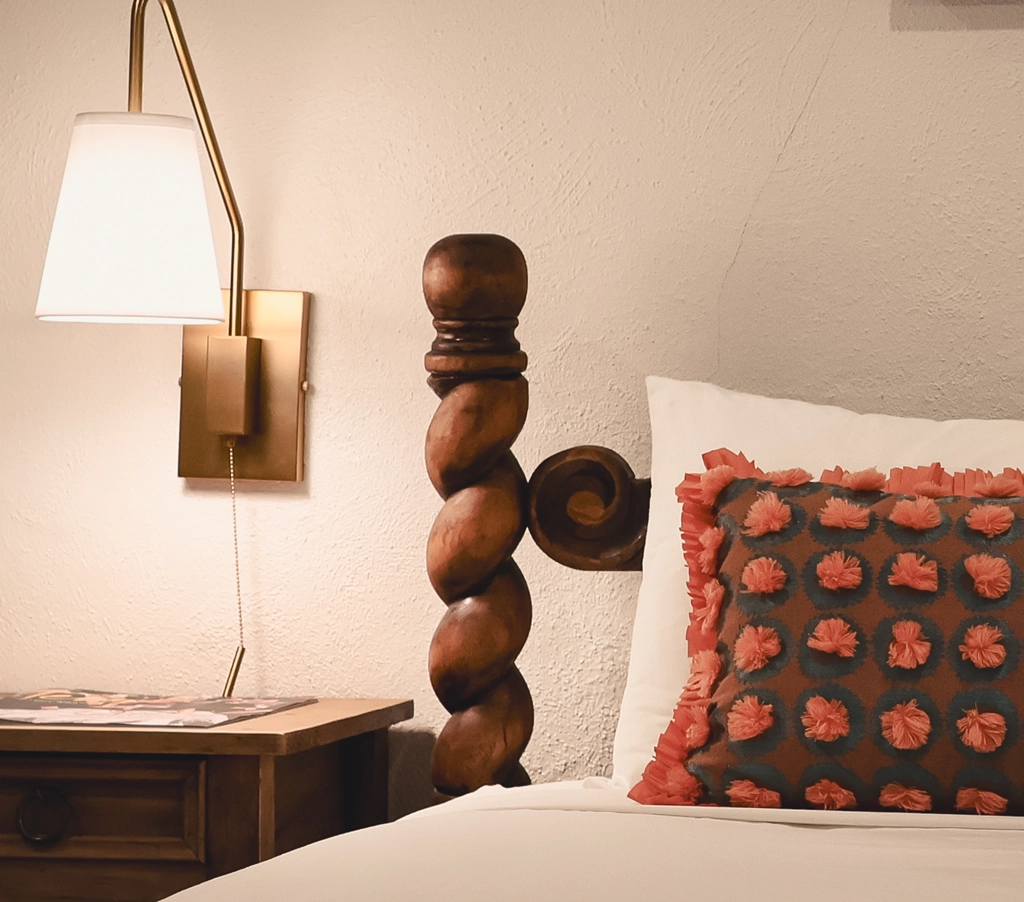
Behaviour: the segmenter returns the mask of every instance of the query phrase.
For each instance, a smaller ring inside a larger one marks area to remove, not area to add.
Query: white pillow
[[[702,453],[722,447],[744,454],[766,470],[803,466],[817,478],[824,469],[839,466],[853,470],[875,467],[885,472],[894,467],[941,463],[948,471],[971,468],[1001,471],[1005,466],[1024,466],[1024,422],[1001,420],[962,420],[940,421],[855,413],[844,409],[738,393],[708,384],[649,377],[647,382],[652,434],[652,495],[641,586],[633,628],[630,663],[613,748],[614,775],[632,786],[637,782],[669,720],[689,671],[685,636],[691,604],[686,591],[687,573],[680,540],[680,509],[674,489],[687,473],[703,471]]]

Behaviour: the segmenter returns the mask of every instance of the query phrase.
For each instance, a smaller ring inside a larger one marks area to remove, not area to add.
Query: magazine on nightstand
[[[40,691],[0,697],[0,722],[41,725],[170,727],[206,728],[259,716],[314,702],[314,697],[280,698],[262,698],[137,695],[77,689],[48,689]]]

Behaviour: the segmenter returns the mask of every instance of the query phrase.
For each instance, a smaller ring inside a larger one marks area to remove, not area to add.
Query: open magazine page
[[[313,697],[283,698],[255,698],[133,695],[78,689],[49,689],[0,698],[0,721],[39,725],[82,725],[93,726],[118,725],[162,727],[210,727],[254,717],[313,702]]]

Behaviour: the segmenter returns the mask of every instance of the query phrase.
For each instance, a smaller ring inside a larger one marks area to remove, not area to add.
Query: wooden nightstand
[[[380,823],[387,819],[388,727],[413,716],[411,700],[323,699],[313,704],[210,729],[31,726],[0,724],[0,898],[6,902],[93,902],[151,902],[194,884],[343,831]],[[30,804],[37,839],[25,839],[19,826],[18,811]]]

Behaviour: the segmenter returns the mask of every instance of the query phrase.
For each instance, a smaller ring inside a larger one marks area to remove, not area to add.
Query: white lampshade
[[[77,116],[43,272],[35,316],[45,320],[88,322],[208,324],[224,321],[224,310],[194,126],[192,120],[175,116],[123,113],[84,113]]]

